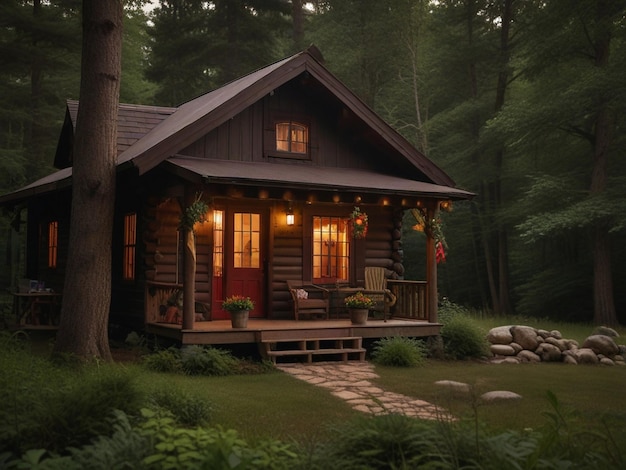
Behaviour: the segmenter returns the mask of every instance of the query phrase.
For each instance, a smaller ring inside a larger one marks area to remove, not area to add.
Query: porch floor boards
[[[359,325],[352,324],[349,319],[321,320],[283,320],[257,319],[251,318],[248,322],[248,327],[243,329],[232,328],[230,320],[217,320],[205,322],[196,322],[193,329],[182,329],[181,325],[162,323],[146,323],[146,331],[155,335],[169,338],[178,341],[182,344],[198,344],[198,345],[260,343],[275,340],[279,341],[346,337],[377,338],[400,336],[413,337],[423,337],[439,335],[441,324],[406,319],[370,320],[365,324]]]

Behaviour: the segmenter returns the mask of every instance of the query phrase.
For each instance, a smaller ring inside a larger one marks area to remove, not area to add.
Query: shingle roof
[[[185,148],[262,98],[267,94],[306,71],[356,116],[376,135],[429,179],[432,183],[376,174],[366,179],[369,186],[362,189],[384,190],[378,186],[377,180],[388,180],[389,184],[398,184],[408,192],[425,191],[432,195],[441,194],[445,197],[471,197],[471,193],[455,189],[453,180],[440,168],[417,150],[405,139],[385,122],[325,68],[317,59],[319,52],[313,47],[251,73],[175,108],[120,104],[118,114],[118,168],[124,168],[130,165],[137,167],[141,174],[168,160],[175,166],[186,168],[197,174],[204,174],[207,167],[206,176],[218,177],[209,173],[219,171],[219,177],[228,177],[223,171],[232,171],[230,178],[234,180],[253,179],[254,173],[244,169],[243,165],[253,165],[248,168],[266,168],[257,164],[231,162],[231,166],[223,162],[206,162],[202,168],[196,164],[191,168],[179,158],[173,157]],[[62,170],[29,185],[15,192],[0,197],[0,203],[22,199],[36,193],[43,193],[61,186],[70,184],[71,170]],[[272,175],[292,174],[293,183],[299,182],[311,186],[321,181],[327,183],[334,180],[333,175],[340,174],[343,170],[335,168],[330,169],[307,167],[307,171],[297,170],[306,179],[297,181],[294,169],[283,169],[278,173],[276,165],[272,164],[273,170],[268,167]],[[55,162],[59,159],[60,143],[72,141],[78,109],[78,101],[68,101],[68,111],[64,127],[65,139],[61,138]]]
[[[175,156],[167,160],[167,164],[197,175],[206,182],[248,184],[292,188],[296,186],[307,189],[361,191],[380,194],[418,197],[422,196],[455,199],[466,199],[474,196],[470,192],[447,186],[433,184],[391,175],[386,175],[363,169],[308,166],[304,172],[302,166],[285,164],[206,159],[181,156]]]

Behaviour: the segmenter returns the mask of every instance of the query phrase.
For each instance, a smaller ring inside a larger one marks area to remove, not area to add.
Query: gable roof
[[[117,132],[117,151],[119,155],[140,140],[161,122],[175,112],[177,108],[173,107],[165,107],[125,104],[120,103],[118,107]],[[67,100],[67,105],[65,118],[56,152],[54,164],[57,168],[64,168],[72,166],[72,149],[79,105],[78,100]]]
[[[382,178],[380,174],[363,175],[369,184],[361,188],[390,193],[390,188],[402,188],[410,193],[422,193],[433,197],[470,198],[472,193],[454,188],[454,182],[443,170],[412,146],[409,142],[382,119],[323,66],[318,59],[321,55],[315,46],[258,70],[183,104],[178,108],[120,104],[118,110],[118,169],[136,167],[141,175],[165,161],[171,161],[170,169],[178,167],[192,174],[221,179],[224,169],[231,169],[230,181],[237,180],[246,184],[255,179],[255,172],[245,171],[241,165],[210,162],[196,162],[191,169],[175,156],[185,148],[284,84],[304,73],[315,79],[323,88],[356,116],[377,138],[382,140],[431,181],[423,182],[405,177],[389,177],[391,186],[381,187],[375,178]],[[71,151],[79,102],[70,100],[67,104],[66,116],[55,158],[55,166],[63,169],[12,193],[0,196],[0,203],[13,202],[71,185]],[[327,169],[308,167],[304,174],[309,175],[307,183],[311,187],[328,188],[349,188],[351,184],[343,182],[331,175],[342,173],[338,168]],[[294,174],[294,168],[272,163],[274,174]],[[314,180],[313,170],[318,177]]]
[[[177,108],[175,113],[155,127],[149,134],[122,153],[119,157],[118,164],[123,165],[130,163],[138,168],[141,175],[166,159],[180,151],[282,85],[305,72],[314,78],[339,100],[371,129],[418,169],[435,184],[450,186],[454,186],[454,181],[440,168],[416,149],[402,136],[383,120],[317,60],[321,55],[316,46],[260,69],[186,103]]]

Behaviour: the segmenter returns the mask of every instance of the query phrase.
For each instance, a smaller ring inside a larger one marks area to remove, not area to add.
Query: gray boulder
[[[511,326],[501,326],[493,328],[488,332],[487,336],[487,340],[492,344],[503,344],[508,345],[512,340],[512,335],[510,330]]]
[[[593,330],[592,335],[601,335],[608,336],[614,338],[615,338],[619,337],[619,333],[615,330],[609,327],[603,326],[599,326]]]
[[[539,343],[538,339],[537,330],[534,328],[526,326],[512,326],[511,329],[511,333],[513,337],[513,341],[519,344],[522,348],[534,351],[537,347]]]
[[[597,354],[602,354],[606,356],[612,357],[620,353],[619,348],[613,339],[614,338],[604,335],[590,335],[583,343],[582,347],[591,349]]]
[[[515,350],[512,346],[508,345],[500,344],[493,344],[490,346],[490,350],[492,354],[498,356],[498,355],[503,356],[513,356],[516,354]]]
[[[523,362],[537,363],[541,362],[541,357],[533,352],[528,350],[523,350],[518,353],[517,357]]]
[[[506,400],[517,400],[522,398],[522,396],[513,392],[509,391],[492,391],[484,393],[480,398],[484,402],[490,402]]]
[[[599,360],[596,354],[592,349],[588,348],[581,348],[575,351],[575,356],[579,364],[598,364]]]
[[[541,346],[543,346],[541,356],[542,360],[548,362],[557,362],[561,361],[562,357],[562,352],[559,347],[549,343],[545,343]]]

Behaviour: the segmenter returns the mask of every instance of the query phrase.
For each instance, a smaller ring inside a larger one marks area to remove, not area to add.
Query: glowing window
[[[57,268],[58,243],[58,221],[52,221],[48,223],[48,268]]]
[[[346,219],[335,217],[325,217],[313,216],[313,277],[314,281],[327,283],[329,282],[344,281],[349,281],[350,246],[348,232],[348,224]]]
[[[128,280],[135,280],[135,264],[136,242],[136,213],[127,213],[124,218],[124,235],[123,258],[123,279]]]
[[[248,213],[234,213],[234,268],[260,268],[260,214]]]
[[[308,127],[303,124],[289,121],[287,122],[280,122],[276,124],[276,149],[279,151],[306,155],[307,153],[309,136],[308,135]]]
[[[213,210],[213,217],[214,224],[213,231],[213,272],[214,276],[219,277],[223,276],[224,243],[223,217],[225,213],[221,210]]]

